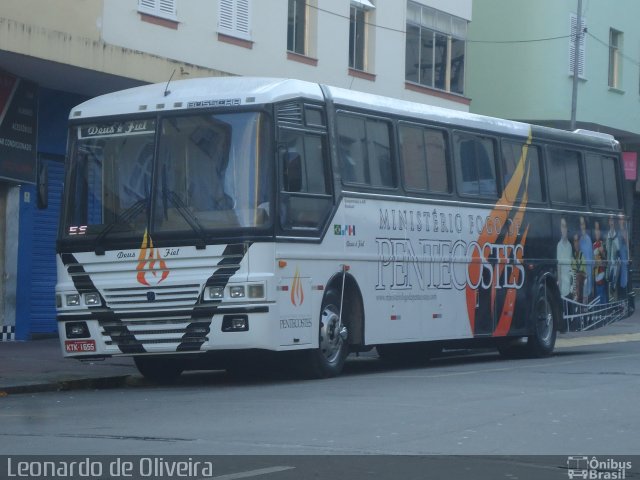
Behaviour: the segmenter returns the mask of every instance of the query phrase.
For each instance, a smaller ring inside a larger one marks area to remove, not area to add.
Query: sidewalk
[[[79,389],[91,389],[122,386],[132,377],[141,378],[131,357],[112,358],[101,361],[81,361],[63,358],[58,338],[54,339],[38,340],[26,342],[0,342],[0,397],[10,394]],[[631,317],[602,328],[588,332],[564,334],[559,334],[555,349],[569,348],[576,346],[624,341],[640,341],[640,308]]]
[[[124,384],[128,376],[138,374],[137,370],[131,357],[112,358],[101,361],[80,361],[63,357],[58,337],[44,340],[36,340],[24,342],[0,342],[0,397],[7,394],[79,389],[79,388],[99,388]]]

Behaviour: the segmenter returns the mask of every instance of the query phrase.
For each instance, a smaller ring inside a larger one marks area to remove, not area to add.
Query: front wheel
[[[340,295],[334,290],[328,290],[325,295],[323,300],[320,314],[319,337],[319,348],[308,351],[307,371],[308,375],[314,378],[326,378],[340,375],[349,352],[348,341],[348,328],[343,322],[340,315]]]
[[[552,290],[543,284],[538,287],[531,314],[534,324],[532,333],[527,340],[527,349],[529,354],[534,357],[543,357],[550,356],[553,352],[555,345],[558,324],[556,303]]]

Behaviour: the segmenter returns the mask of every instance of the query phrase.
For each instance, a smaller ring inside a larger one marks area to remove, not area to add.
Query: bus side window
[[[340,156],[342,180],[346,183],[353,183],[381,187],[393,187],[397,185],[391,149],[391,123],[385,120],[341,113],[338,116],[339,152]]]
[[[449,193],[449,186],[447,168],[447,161],[446,140],[444,131],[410,125],[401,124],[399,130],[400,134],[401,160],[403,167],[403,178],[405,187],[412,190],[434,193]]]
[[[550,198],[552,202],[576,205],[583,205],[585,197],[581,177],[582,179],[581,155],[578,151],[554,147],[549,147],[547,158],[547,171],[551,173],[548,176]]]
[[[366,155],[366,136],[364,119],[356,117],[344,115],[340,115],[338,122],[339,144],[339,151],[342,177],[344,182],[350,183],[367,184],[369,183],[367,168],[365,163]]]
[[[281,134],[280,171],[281,190],[280,213],[280,226],[285,229],[296,228],[319,228],[325,217],[332,202],[329,187],[325,138],[321,135],[283,130]]]
[[[525,179],[528,178],[527,191],[528,200],[535,202],[544,202],[545,198],[542,186],[540,166],[540,155],[539,148],[530,144],[526,151],[527,155],[525,161]],[[504,180],[503,184],[505,188],[508,184],[521,159],[524,150],[524,144],[518,142],[502,141],[502,161]],[[510,192],[506,192],[507,200],[516,200],[516,198],[511,198]]]
[[[296,152],[285,152],[282,164],[283,174],[283,187],[286,192],[300,192],[302,188],[302,161],[300,155]]]
[[[455,144],[458,186],[460,193],[468,195],[495,197],[497,196],[497,189],[494,157],[494,144],[492,139],[466,134],[457,133],[455,136]]]
[[[590,204],[597,207],[618,210],[620,207],[619,197],[616,179],[617,174],[615,158],[611,157],[593,154],[587,154],[585,158],[586,169],[588,184],[588,192]]]

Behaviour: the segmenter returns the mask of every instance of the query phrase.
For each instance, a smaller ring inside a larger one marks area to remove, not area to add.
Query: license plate
[[[65,340],[65,348],[67,353],[72,353],[95,352],[96,350],[96,344],[95,340]]]

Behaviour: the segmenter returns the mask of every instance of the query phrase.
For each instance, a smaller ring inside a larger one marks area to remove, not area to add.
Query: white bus
[[[290,352],[312,377],[339,375],[348,354],[376,347],[381,357],[396,358],[425,355],[443,348],[493,345],[503,354],[551,355],[557,333],[594,328],[627,315],[629,241],[619,145],[611,136],[587,132],[568,132],[476,115],[295,80],[239,77],[196,79],[140,87],[92,99],[72,109],[64,196],[58,243],[57,315],[63,355],[80,359],[132,354],[141,373],[153,380],[173,379],[186,369],[205,368],[226,357],[227,368],[249,351]]]

